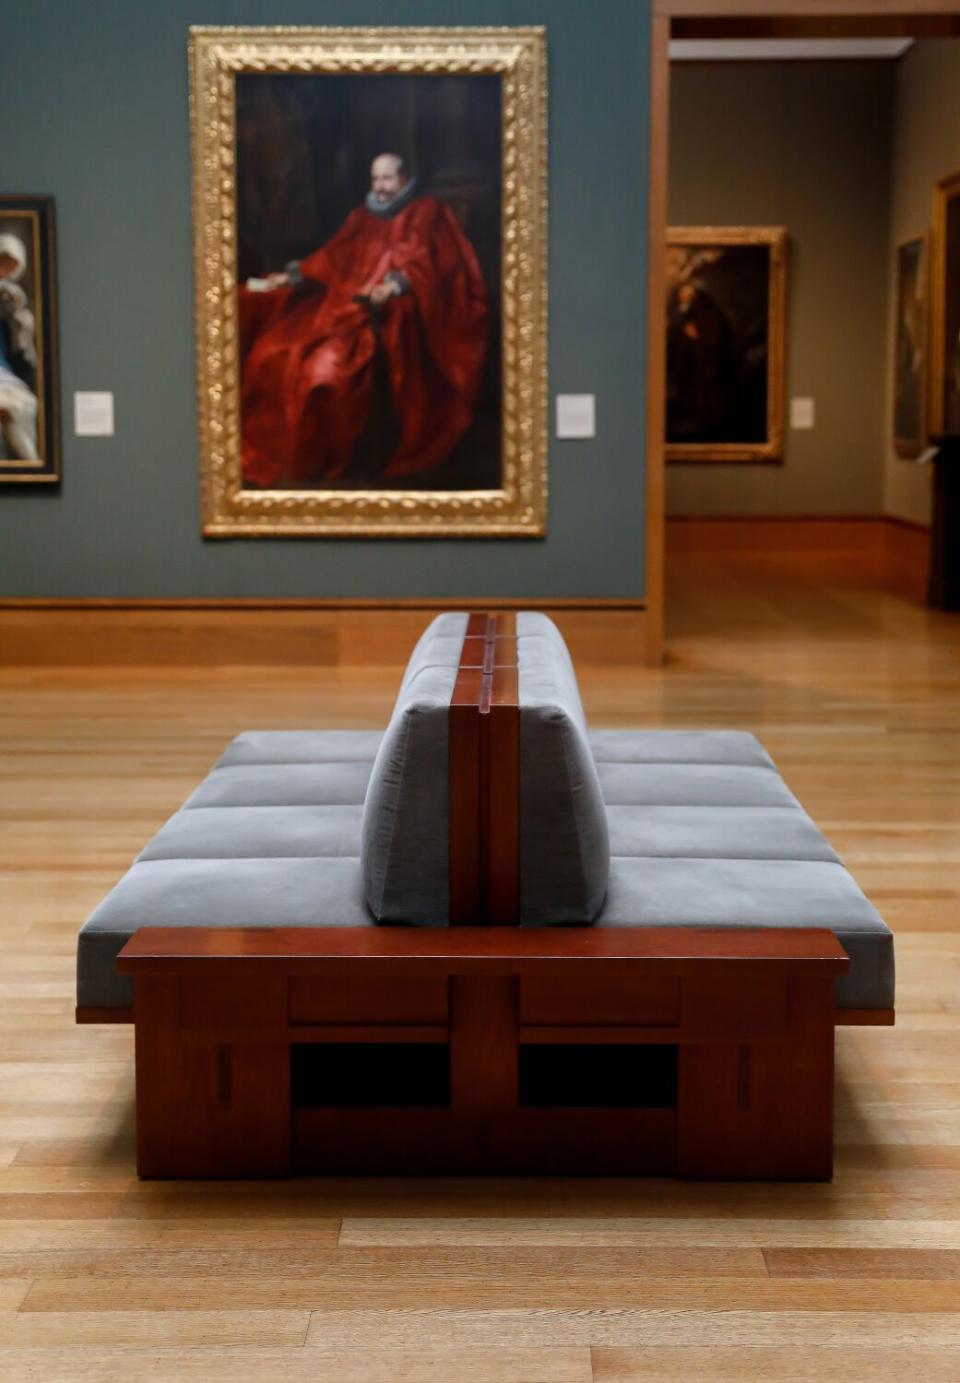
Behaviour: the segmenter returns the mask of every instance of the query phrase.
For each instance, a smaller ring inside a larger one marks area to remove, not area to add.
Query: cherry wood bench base
[[[825,1180],[832,1173],[834,984],[850,962],[831,932],[817,930],[396,928],[142,929],[125,945],[117,967],[133,977],[135,992],[138,1172],[143,1177],[281,1177],[297,1173],[654,1174],[706,1178]]]

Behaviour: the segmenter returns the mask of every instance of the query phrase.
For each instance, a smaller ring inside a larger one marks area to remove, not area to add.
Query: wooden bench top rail
[[[769,929],[647,928],[599,930],[587,928],[523,929],[519,928],[142,928],[125,944],[117,963],[121,973],[201,972],[213,962],[220,970],[314,974],[360,961],[367,973],[545,974],[584,970],[615,973],[636,963],[674,975],[706,967],[743,968],[753,974],[790,972],[840,975],[849,972],[848,955],[831,932],[818,929]]]
[[[470,615],[461,650],[458,672],[450,702],[449,813],[450,920],[452,926],[517,923],[519,916],[519,705],[515,614],[483,615]]]

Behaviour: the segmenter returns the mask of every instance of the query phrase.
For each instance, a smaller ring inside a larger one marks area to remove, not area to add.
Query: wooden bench
[[[296,1173],[640,1173],[697,1177],[828,1179],[832,1169],[834,1023],[893,1021],[892,1010],[836,1010],[835,982],[851,965],[832,931],[812,929],[520,927],[520,721],[516,632],[513,616],[471,616],[450,703],[449,802],[450,927],[283,927],[275,928],[153,927],[140,929],[121,951],[117,969],[134,980],[134,1010],[78,1010],[78,1020],[136,1022],[138,1170],[142,1176],[284,1176]]]
[[[141,1176],[282,1176],[303,1172],[644,1173],[707,1177],[827,1179],[832,1167],[834,981],[850,962],[829,931],[643,929],[395,928],[143,929],[125,946],[118,964],[135,985],[138,1169]]]

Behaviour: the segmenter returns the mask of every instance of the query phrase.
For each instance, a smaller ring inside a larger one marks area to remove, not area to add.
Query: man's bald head
[[[377,201],[384,204],[388,203],[400,193],[409,180],[402,157],[394,153],[386,152],[377,155],[371,165],[371,189]]]

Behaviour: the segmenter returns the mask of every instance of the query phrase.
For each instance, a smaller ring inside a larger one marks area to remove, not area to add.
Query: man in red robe
[[[239,288],[242,383],[241,413],[243,481],[247,486],[283,488],[337,481],[348,468],[356,441],[367,424],[378,348],[384,352],[393,403],[400,422],[399,440],[382,473],[384,481],[430,471],[442,463],[473,421],[487,351],[488,319],[486,291],[475,253],[450,209],[433,197],[419,196],[398,155],[383,153],[372,162],[370,194],[326,244],[299,263]]]

